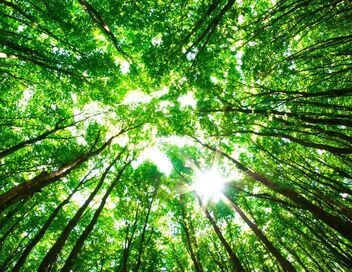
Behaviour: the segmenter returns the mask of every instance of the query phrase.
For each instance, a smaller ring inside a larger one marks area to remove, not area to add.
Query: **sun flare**
[[[224,178],[221,175],[218,170],[214,169],[211,169],[211,170],[203,172],[199,171],[196,173],[194,182],[192,185],[192,189],[201,199],[204,203],[211,201],[216,202],[220,200],[222,195],[223,186],[225,182]]]

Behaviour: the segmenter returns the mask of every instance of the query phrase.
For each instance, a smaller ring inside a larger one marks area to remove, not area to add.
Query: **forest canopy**
[[[63,0],[0,0],[0,271],[197,271],[350,271],[352,262],[352,31],[352,6],[349,0],[179,0],[162,1]]]

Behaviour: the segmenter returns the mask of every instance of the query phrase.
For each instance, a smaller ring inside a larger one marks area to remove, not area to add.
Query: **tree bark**
[[[310,112],[304,112],[303,114],[299,114],[290,112],[284,112],[276,110],[256,109],[234,108],[229,107],[222,109],[217,109],[203,110],[203,112],[225,112],[223,113],[230,112],[252,114],[258,114],[266,116],[274,116],[274,115],[291,117],[305,122],[314,124],[331,125],[337,125],[335,126],[341,125],[350,127],[352,126],[352,122],[347,115],[333,114],[328,114],[328,116],[330,117],[332,116],[336,118],[318,118],[310,117],[313,116],[323,116],[327,114],[318,113]],[[310,116],[306,116],[307,114],[312,115]]]
[[[99,27],[109,38],[112,42],[117,51],[122,54],[125,59],[129,61],[131,60],[131,58],[120,46],[115,36],[111,31],[109,27],[102,17],[97,11],[94,7],[85,0],[77,0],[88,13],[91,18]]]
[[[231,131],[231,134],[221,134],[221,136],[228,136],[232,134],[239,133],[248,133],[260,136],[274,137],[283,139],[287,139],[291,141],[310,148],[325,150],[331,153],[336,154],[351,154],[352,152],[352,147],[336,147],[329,145],[311,142],[296,138],[290,135],[280,133],[266,132],[258,132],[251,130],[238,130],[234,131]],[[275,129],[273,128],[266,128],[269,129]],[[300,133],[304,134],[304,131]]]
[[[129,234],[130,225],[127,226],[125,242],[124,244],[123,251],[122,260],[119,267],[117,267],[116,272],[119,272],[120,270],[123,272],[127,272],[128,264],[128,260],[131,248],[131,245],[136,231],[136,227],[138,222],[139,214],[139,206],[137,206],[136,212],[133,225],[132,226],[132,231],[130,237]]]
[[[181,209],[181,213],[183,221],[182,227],[183,227],[186,239],[187,244],[189,251],[190,256],[193,262],[196,272],[203,272],[203,269],[195,253],[193,248],[192,241],[189,229],[187,225],[187,223],[185,219],[185,212],[184,208],[183,203],[180,203]]]
[[[209,6],[208,10],[206,12],[197,22],[192,29],[187,35],[187,36],[182,39],[180,43],[181,47],[182,46],[187,43],[192,36],[194,34],[199,30],[204,23],[209,17],[216,9],[220,3],[220,1],[218,0],[214,0]]]
[[[43,272],[50,271],[59,254],[64,246],[67,239],[69,235],[73,229],[78,223],[82,216],[84,212],[88,207],[88,206],[104,184],[105,179],[113,165],[114,165],[121,156],[124,150],[119,153],[111,163],[105,170],[100,179],[97,185],[93,191],[88,198],[80,208],[72,219],[71,219],[62,232],[60,236],[55,243],[47,253],[40,265],[37,272]]]
[[[145,237],[146,230],[149,219],[151,208],[157,193],[158,187],[158,182],[155,186],[151,201],[150,202],[149,204],[147,213],[144,224],[140,241],[139,245],[137,261],[136,265],[133,270],[134,272],[138,272],[140,268],[143,251],[143,249]]]
[[[279,251],[268,239],[264,234],[258,227],[257,225],[253,223],[237,205],[226,195],[226,202],[230,204],[234,209],[241,217],[251,229],[255,234],[263,243],[267,249],[276,259],[284,270],[285,271],[295,272],[296,270],[292,264],[282,255]]]
[[[131,162],[127,162],[123,167],[118,173],[116,177],[109,187],[104,195],[100,204],[98,208],[95,212],[93,217],[88,225],[80,236],[67,259],[62,269],[60,270],[63,272],[69,272],[71,269],[78,255],[83,246],[85,241],[88,237],[92,231],[97,222],[100,215],[106,203],[106,201],[109,196],[111,192],[115,187],[120,179],[124,171],[129,164]]]
[[[244,269],[239,259],[234,252],[231,247],[222,234],[221,231],[212,217],[209,212],[207,208],[204,208],[204,209],[206,216],[209,220],[214,230],[224,247],[229,256],[233,266],[235,272],[236,271],[240,272],[244,271]]]
[[[57,170],[50,173],[45,172],[45,171],[30,180],[12,188],[6,192],[0,195],[0,213],[6,208],[11,205],[26,197],[31,195],[39,191],[43,188],[67,175],[72,171],[88,160],[92,157],[98,154],[103,151],[106,147],[110,145],[112,141],[117,135],[112,137],[107,141],[98,149],[94,151],[90,151],[81,155],[74,160],[64,165]]]
[[[69,203],[70,200],[80,187],[85,181],[87,176],[86,177],[82,179],[69,196],[62,202],[57,206],[46,222],[36,235],[27,245],[22,254],[15,265],[12,270],[12,272],[16,272],[20,271],[28,256],[37,243],[38,243],[45,234],[47,230],[56,217],[57,215],[64,206]]]
[[[211,35],[219,24],[226,12],[230,10],[236,1],[234,0],[229,0],[226,5],[222,8],[218,15],[214,17],[208,25],[207,27],[192,45],[188,48],[187,53],[190,52],[191,49],[199,44],[207,35]]]

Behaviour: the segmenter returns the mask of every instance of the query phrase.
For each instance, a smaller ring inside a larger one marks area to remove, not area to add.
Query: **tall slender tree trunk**
[[[352,152],[352,147],[337,147],[325,144],[317,143],[300,139],[287,134],[280,133],[276,132],[275,133],[271,132],[257,132],[253,130],[233,130],[235,131],[231,131],[231,133],[221,134],[218,136],[228,136],[233,135],[237,133],[246,133],[267,137],[274,137],[282,139],[287,139],[291,141],[299,144],[303,146],[311,148],[324,150],[334,154],[351,154]],[[304,131],[300,133],[304,134]],[[274,128],[270,128],[268,129],[272,129]]]
[[[26,197],[31,195],[39,191],[46,186],[58,180],[67,175],[72,171],[88,160],[92,157],[98,154],[103,151],[106,147],[110,145],[113,139],[119,135],[117,135],[112,137],[107,141],[98,149],[94,151],[88,152],[81,155],[74,160],[62,166],[57,170],[50,173],[47,172],[43,172],[30,180],[12,188],[6,192],[0,195],[0,213],[6,208],[11,205]]]
[[[208,10],[207,10],[197,22],[189,33],[183,38],[179,44],[180,44],[180,47],[184,46],[195,33],[202,27],[204,23],[211,15],[216,9],[220,3],[220,1],[218,0],[214,0],[209,6]]]
[[[119,172],[104,195],[98,208],[95,212],[93,217],[88,225],[80,236],[67,259],[61,271],[63,272],[67,271],[68,272],[70,271],[78,255],[83,246],[85,241],[88,237],[92,231],[97,222],[100,215],[106,203],[106,201],[110,194],[112,190],[113,190],[120,179],[123,173],[126,168],[130,163],[131,162],[127,162]]]
[[[250,114],[257,114],[267,116],[274,116],[276,115],[281,116],[285,116],[299,120],[305,122],[313,124],[330,125],[342,125],[350,127],[352,126],[352,121],[350,120],[348,115],[337,115],[333,116],[333,114],[328,115],[329,118],[316,118],[310,116],[315,116],[320,117],[319,113],[309,112],[305,112],[306,115],[299,114],[290,112],[284,112],[275,110],[257,109],[233,108],[229,107],[224,109],[216,109],[204,110],[204,112],[223,112],[225,113],[230,112]],[[332,116],[336,119],[330,118]]]
[[[117,267],[116,272],[119,272],[120,270],[123,272],[127,272],[128,264],[128,260],[131,248],[132,241],[133,241],[136,230],[137,225],[139,216],[139,206],[137,206],[134,222],[131,228],[132,228],[131,235],[129,235],[129,233],[130,225],[127,226],[125,242],[123,249],[123,253],[121,262],[119,266]]]
[[[94,7],[85,0],[78,0],[78,1],[87,12],[91,18],[99,27],[109,38],[112,42],[117,51],[122,54],[124,58],[128,61],[130,62],[131,58],[124,50],[123,51],[120,45],[112,31],[110,29],[107,23],[98,12]]]
[[[204,209],[206,216],[209,220],[214,230],[224,247],[229,256],[233,266],[235,272],[236,271],[240,272],[244,271],[244,269],[239,259],[236,255],[234,251],[232,249],[230,245],[222,234],[221,230],[220,229],[217,225],[213,218],[209,212],[210,211],[206,208],[204,208]]]
[[[137,261],[135,266],[133,270],[134,272],[138,272],[140,268],[142,257],[144,247],[144,243],[146,230],[148,223],[151,209],[155,198],[157,193],[158,187],[158,182],[155,186],[151,201],[150,202],[148,208],[147,213],[144,224],[140,241],[139,245]]]
[[[207,38],[209,38],[220,23],[226,12],[228,12],[232,7],[236,1],[234,0],[229,0],[225,6],[221,9],[218,15],[213,18],[206,28],[193,44],[188,48],[187,52],[191,52],[189,51],[196,46],[208,35],[211,35]]]
[[[69,235],[73,229],[78,223],[82,216],[84,212],[88,207],[88,206],[104,184],[105,179],[113,165],[114,165],[121,156],[124,151],[120,152],[107,168],[106,168],[99,181],[97,185],[93,191],[88,198],[80,208],[72,219],[71,219],[62,232],[60,236],[48,252],[42,261],[38,269],[38,272],[43,272],[50,271],[59,254],[64,246],[67,239]]]
[[[86,177],[82,179],[69,196],[62,202],[57,206],[46,222],[33,239],[27,245],[24,250],[22,254],[15,265],[12,270],[12,272],[16,272],[20,271],[28,256],[32,250],[45,234],[48,229],[62,208],[67,204],[68,204],[73,195],[75,194],[80,187],[85,181],[87,176]]]
[[[9,265],[12,261],[13,259],[17,257],[21,250],[21,248],[20,248],[24,240],[27,239],[30,233],[29,231],[19,242],[15,248],[10,255],[10,252],[9,255],[7,259],[2,263],[0,267],[0,271],[8,271],[8,269],[7,269]]]
[[[297,204],[304,209],[308,210],[318,219],[319,219],[329,226],[334,229],[347,239],[352,241],[352,223],[344,220],[325,211],[321,208],[308,200],[293,190],[291,189],[283,188],[279,185],[255,172],[251,170],[238,161],[233,158],[226,153],[207,144],[201,142],[197,139],[193,138],[205,147],[225,157],[234,163],[238,169],[242,171],[247,175],[271,189],[288,198]]]
[[[3,243],[12,232],[17,228],[21,221],[23,221],[27,217],[31,210],[35,205],[35,204],[24,213],[13,223],[12,224],[8,230],[1,236],[0,241],[0,248],[1,248]]]
[[[292,264],[282,255],[279,251],[268,239],[255,223],[253,223],[237,205],[227,196],[226,195],[225,199],[227,203],[229,203],[251,229],[255,234],[263,243],[267,249],[276,259],[284,270],[285,271],[295,272],[296,270]]]
[[[183,227],[186,239],[186,241],[189,251],[190,256],[194,265],[196,272],[203,272],[203,269],[198,259],[193,247],[192,242],[191,235],[189,229],[187,225],[184,207],[182,202],[181,204],[180,202],[181,209],[181,213],[183,221],[182,227]]]

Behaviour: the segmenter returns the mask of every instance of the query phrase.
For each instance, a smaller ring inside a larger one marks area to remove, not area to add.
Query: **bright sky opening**
[[[223,187],[224,183],[226,182],[217,169],[213,169],[204,172],[198,171],[196,172],[194,183],[192,184],[192,188],[205,204],[210,201],[217,202],[221,199]]]
[[[141,164],[145,161],[149,161],[155,164],[161,172],[168,176],[171,174],[172,168],[172,164],[169,158],[162,152],[156,147],[149,147],[144,150],[137,159],[136,161],[132,162],[132,165],[135,169]]]

